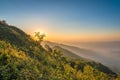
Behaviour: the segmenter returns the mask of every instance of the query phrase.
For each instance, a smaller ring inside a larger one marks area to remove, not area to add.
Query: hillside
[[[45,41],[44,44],[48,44],[50,46],[54,48],[54,46],[58,46],[68,50],[74,53],[79,56],[79,54],[84,57],[89,58],[91,56],[92,57],[96,56],[97,58],[99,56],[100,57],[99,53],[98,55],[97,52],[94,51],[89,49],[81,48],[69,45],[61,44],[56,43],[48,41]]]
[[[54,47],[53,48],[53,49],[57,49],[60,50],[63,55],[63,56],[75,59],[79,59],[83,58],[70,51],[66,49],[59,47],[61,46],[56,46]]]
[[[100,43],[98,44],[97,42],[95,46],[95,43],[93,44],[94,46],[93,48],[92,43],[90,44],[89,42],[88,44],[86,43],[87,44],[83,43],[85,44],[84,47],[83,46],[82,48],[83,44],[79,44],[79,43],[75,45],[73,44],[74,45],[70,44],[72,45],[68,44],[61,44],[53,42],[48,41],[44,41],[44,44],[47,44],[51,46],[51,47],[58,46],[64,49],[66,49],[78,56],[80,56],[94,61],[99,62],[107,66],[113,71],[117,73],[118,73],[120,72],[120,68],[118,67],[120,67],[119,63],[120,65],[119,52],[120,49],[119,42],[115,43],[117,42],[113,43],[114,42],[110,43],[111,42],[107,43],[103,42],[105,43]],[[85,47],[86,44],[87,47]],[[97,47],[96,45],[98,45]],[[88,47],[89,45],[89,49]]]
[[[108,68],[104,66],[103,66],[99,63],[84,61],[86,60],[81,60],[77,59],[77,60],[64,57],[60,51],[55,49],[52,49],[52,52],[49,52],[44,49],[40,44],[39,42],[33,40],[31,37],[21,30],[13,26],[6,24],[1,24],[0,22],[0,80],[115,80],[115,79],[119,80],[119,77]]]
[[[31,46],[36,44],[35,40],[34,42],[31,37],[21,30],[13,26],[4,24],[0,24],[0,40],[2,40],[10,43],[10,44],[14,45],[20,49],[26,51],[28,51],[24,49],[26,48],[26,49],[31,47],[33,47]]]
[[[96,62],[92,61],[94,60],[87,59],[77,55],[74,53],[66,49],[60,47],[60,46],[56,46],[52,49],[56,49],[60,50],[63,55],[63,56],[67,57],[72,58],[72,61],[74,59],[83,61],[88,64],[92,66],[93,67],[95,67],[101,71],[105,72],[106,73],[111,73],[112,71],[105,66],[100,63]]]

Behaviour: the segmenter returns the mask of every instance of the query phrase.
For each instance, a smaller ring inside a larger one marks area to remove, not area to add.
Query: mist
[[[71,50],[74,52],[75,52],[80,56],[91,59],[95,61],[101,62],[103,64],[107,66],[112,70],[117,73],[120,72],[120,41],[116,41],[112,42],[85,42],[87,43],[83,42],[84,43],[80,42],[68,43],[70,45],[75,46],[79,48],[86,49],[93,51],[92,54],[90,51],[89,55],[87,54],[81,54],[80,52],[70,49]]]
[[[120,43],[119,41],[116,41],[112,42],[70,42],[60,43],[50,42],[46,42],[50,47],[59,46],[70,51],[74,53],[74,54],[87,59],[93,60],[93,61],[101,63],[109,68],[114,72],[119,73],[120,71]]]

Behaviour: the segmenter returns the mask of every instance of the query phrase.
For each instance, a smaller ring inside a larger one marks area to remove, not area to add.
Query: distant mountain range
[[[63,56],[75,59],[81,59],[82,57],[77,55],[74,53],[70,51],[59,46],[55,46],[54,48],[53,46],[53,49],[57,49],[60,50],[63,55]]]
[[[115,42],[103,42],[97,43],[99,42],[91,43],[86,44],[88,43],[77,43],[80,45],[75,44],[77,45],[74,44],[74,46],[72,45],[68,45],[56,43],[54,42],[46,41],[43,43],[44,45],[44,43],[50,45],[53,49],[56,45],[64,54],[66,49],[68,51],[69,51],[70,54],[66,54],[71,57],[72,57],[71,54],[74,54],[78,56],[79,57],[75,57],[77,58],[81,57],[92,60],[98,62],[100,62],[105,65],[109,67],[115,72],[118,72],[116,73],[120,72],[120,67],[119,69],[120,65],[120,61],[119,56],[120,56],[120,52],[117,52],[115,55],[115,53],[113,54],[109,52],[110,53],[105,53],[101,51],[106,51],[106,49],[111,48],[109,49],[113,48],[111,49],[116,48],[114,49],[119,48],[120,48],[119,44],[120,45],[119,41]],[[116,57],[114,60],[114,56]],[[79,47],[81,46],[82,48]],[[101,50],[96,50],[99,49]],[[112,54],[113,56],[110,55]],[[93,46],[90,46],[91,45]],[[115,56],[116,55],[118,56]]]

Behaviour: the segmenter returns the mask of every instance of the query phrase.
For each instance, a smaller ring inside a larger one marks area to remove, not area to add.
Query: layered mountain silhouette
[[[98,45],[98,43],[97,43],[92,46],[91,47],[92,43],[91,44],[89,43],[88,42],[88,46],[90,46],[90,47],[84,47],[80,48],[78,45],[78,47],[69,45],[61,44],[53,42],[47,41],[43,42],[45,43],[51,46],[51,47],[58,46],[64,49],[68,50],[78,56],[80,56],[84,58],[93,60],[94,61],[99,62],[107,66],[114,71],[114,72],[119,73],[120,69],[119,66],[120,68],[119,55],[119,51],[117,52],[113,52],[115,49],[115,51],[120,49],[116,49],[119,48],[119,42],[115,43],[116,42],[112,43],[114,42],[110,43],[110,41],[108,45],[108,42],[105,43],[104,41],[104,44],[100,43],[99,48],[95,45]],[[110,51],[108,46],[109,44],[110,48],[111,49]],[[109,50],[109,51],[108,53],[107,50]],[[87,45],[87,43],[85,44]]]

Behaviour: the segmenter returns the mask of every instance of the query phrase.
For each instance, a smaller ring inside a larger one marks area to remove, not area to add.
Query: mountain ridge
[[[120,71],[119,66],[118,58],[117,59],[112,59],[114,60],[113,62],[111,58],[108,57],[111,55],[106,55],[106,56],[101,52],[97,51],[97,49],[95,48],[91,49],[91,48],[82,47],[78,47],[74,45],[72,47],[70,44],[66,44],[56,43],[48,41],[46,41],[44,42],[48,44],[52,47],[55,46],[59,46],[72,52],[79,56],[84,57],[82,58],[86,58],[92,60],[96,62],[99,62],[105,65],[106,66],[107,66],[111,69],[113,69],[111,70],[117,73],[119,73],[119,69]],[[119,53],[115,52],[117,53],[112,56],[116,56],[118,57],[119,55],[118,56],[116,55]],[[104,48],[103,48],[99,51],[104,50]],[[111,50],[113,50],[112,48]]]
[[[3,24],[1,25],[0,23],[0,79],[3,80],[10,80],[14,79],[21,80],[29,80],[27,79],[38,80],[75,80],[86,79],[86,77],[89,79],[94,79],[98,80],[102,77],[104,79],[109,80],[109,78],[114,79],[118,76],[117,75],[106,67],[99,64],[98,65],[95,63],[94,62],[88,63],[84,60],[74,60],[61,56],[62,52],[61,54],[59,51],[52,49],[52,52],[49,52],[44,49],[40,44],[38,41],[35,41],[28,35],[27,34],[16,27],[8,25]],[[103,71],[107,69],[109,70],[106,72]],[[109,76],[109,75],[113,75],[114,76]],[[102,70],[99,69],[103,68],[102,69]],[[3,28],[4,27],[6,28]]]

